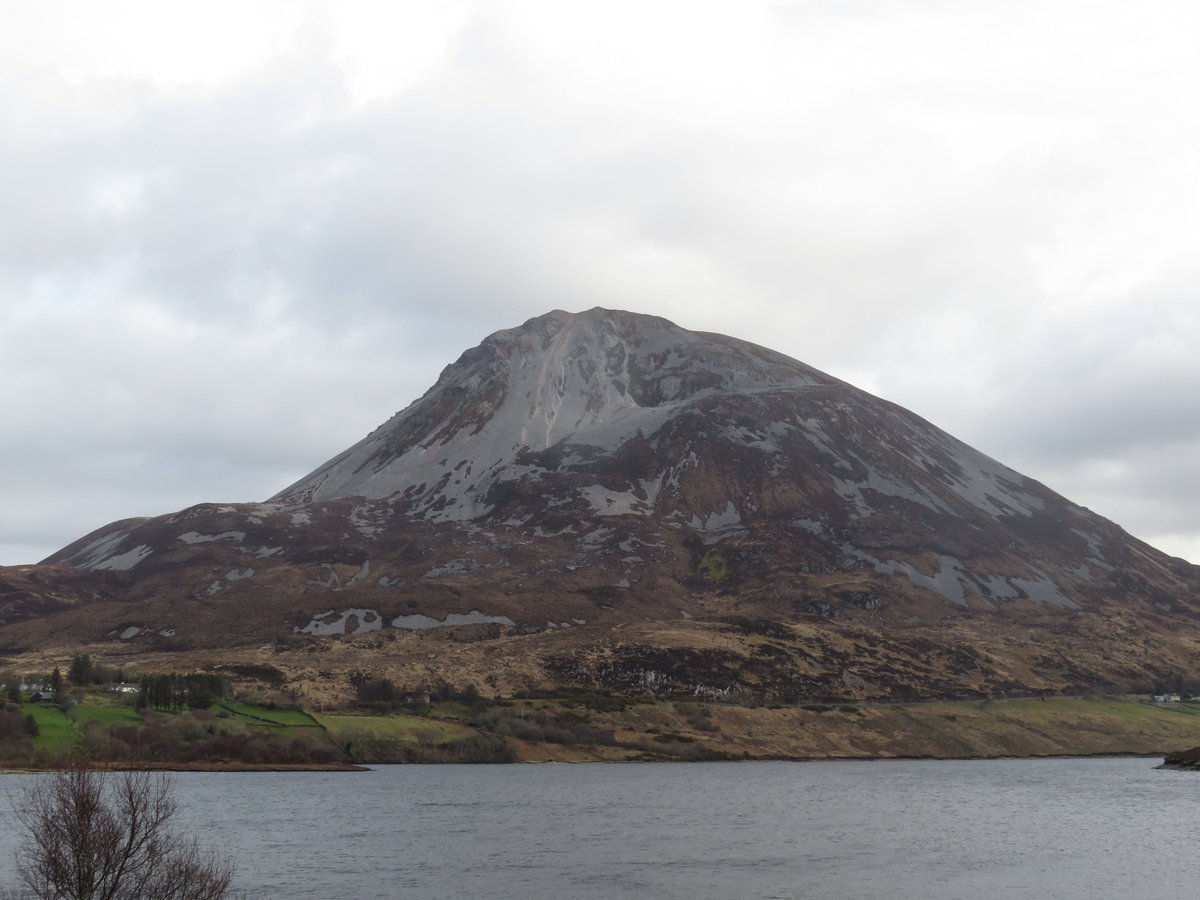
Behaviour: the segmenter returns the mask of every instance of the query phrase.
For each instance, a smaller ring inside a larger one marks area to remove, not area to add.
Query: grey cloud
[[[1094,99],[1137,68],[1091,62],[1038,88],[1055,41],[1040,38],[1030,71],[1007,80],[1002,53],[1012,36],[997,24],[997,44],[978,65],[938,37],[977,27],[981,5],[960,14],[896,4],[879,13],[833,5],[770,5],[789,28],[770,32],[764,57],[729,66],[727,97],[691,94],[663,44],[662,77],[629,87],[627,72],[658,71],[614,46],[582,75],[487,6],[478,7],[438,67],[400,94],[356,105],[317,24],[251,72],[214,86],[187,91],[124,78],[71,86],[44,69],[1,80],[0,362],[7,429],[0,450],[25,471],[0,475],[4,494],[37,505],[24,483],[45,483],[102,517],[162,512],[197,499],[261,499],[343,448],[420,394],[458,354],[491,332],[557,307],[621,306],[753,340],[876,390],[1065,493],[1146,534],[1191,528],[1172,482],[1198,484],[1196,364],[1142,347],[1200,332],[1186,312],[1200,275],[1178,265],[1188,241],[1164,238],[1149,257],[1139,236],[1167,201],[1166,222],[1188,211],[1188,154],[1164,156],[1161,132],[1141,134],[1137,104],[1154,100],[1145,86],[1111,99],[1123,119],[1095,113]],[[0,542],[58,530],[60,544],[99,523],[51,502],[36,528],[0,522]],[[1063,293],[1106,279],[1117,286],[1073,315]],[[1136,243],[1142,270],[1112,251]],[[1175,116],[1183,135],[1195,132],[1194,112]],[[691,74],[719,89],[711,67]],[[1155,474],[1131,472],[1143,460]]]

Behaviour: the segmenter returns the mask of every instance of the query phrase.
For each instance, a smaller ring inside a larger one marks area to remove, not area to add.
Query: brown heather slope
[[[1200,569],[1156,551],[1109,522],[971,448],[909,412],[763,348],[631,313],[593,310],[578,314],[555,312],[490,337],[446,369],[429,392],[364,439],[269,501],[253,504],[203,504],[171,515],[113,523],[65,548],[40,566],[0,570],[0,653],[19,666],[67,660],[78,651],[155,670],[206,668],[277,682],[312,702],[347,698],[353,673],[409,684],[474,683],[489,694],[584,687],[630,694],[757,702],[975,698],[1149,687],[1192,679],[1198,670]]]

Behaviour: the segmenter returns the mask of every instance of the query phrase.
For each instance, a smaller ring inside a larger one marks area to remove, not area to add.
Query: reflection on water
[[[388,898],[798,898],[1193,898],[1200,883],[1200,865],[1188,839],[1200,808],[1200,774],[1154,770],[1157,759],[1044,760],[380,767],[369,773],[187,773],[176,776],[182,824],[231,852],[238,862],[237,889],[253,897]],[[0,802],[0,870],[9,873],[15,839],[8,805]],[[28,776],[1,776],[0,785],[13,795]]]

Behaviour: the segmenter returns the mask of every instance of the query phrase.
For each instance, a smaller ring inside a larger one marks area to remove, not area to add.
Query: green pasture
[[[367,733],[375,737],[394,739],[416,744],[437,744],[446,743],[475,733],[474,729],[450,719],[438,719],[427,717],[403,715],[345,715],[318,714],[314,717],[335,739],[350,735]]]
[[[32,704],[21,706],[21,715],[32,715],[40,733],[34,738],[34,749],[51,751],[68,748],[73,736],[73,728],[65,713],[56,706]]]
[[[311,715],[303,710],[265,707],[234,701],[223,701],[213,706],[214,713],[223,708],[238,717],[255,723],[289,727],[319,727],[320,723]]]
[[[98,722],[106,726],[117,724],[135,725],[141,723],[142,717],[135,708],[129,706],[103,705],[94,706],[89,703],[74,708],[68,716],[80,727],[91,721]]]

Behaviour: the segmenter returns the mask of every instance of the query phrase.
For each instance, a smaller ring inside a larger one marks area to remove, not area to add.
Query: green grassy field
[[[64,712],[55,706],[36,704],[27,704],[20,709],[24,715],[32,715],[37,724],[39,733],[34,739],[34,749],[52,752],[65,749],[70,746],[74,733],[72,725]]]
[[[415,744],[435,744],[444,743],[473,734],[473,729],[450,719],[440,719],[429,717],[402,715],[343,715],[317,714],[316,719],[333,737],[340,738],[358,733],[368,733],[376,737],[399,740]]]
[[[142,716],[131,706],[103,705],[95,706],[84,704],[72,710],[71,718],[81,728],[85,723],[95,721],[104,725],[123,724],[129,724],[134,725],[142,721]]]
[[[289,727],[319,727],[319,723],[307,712],[297,709],[271,708],[234,701],[222,701],[211,708],[215,712],[225,709],[237,717],[265,724]]]

